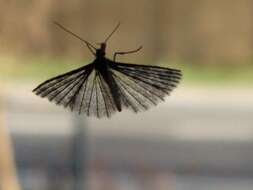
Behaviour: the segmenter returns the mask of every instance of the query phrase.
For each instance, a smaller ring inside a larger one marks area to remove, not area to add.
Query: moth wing
[[[97,72],[94,68],[93,63],[88,65],[80,68],[58,76],[48,80],[39,85],[38,87],[33,90],[38,96],[45,97],[50,101],[54,102],[59,105],[63,105],[65,107],[69,107],[73,111],[80,113],[78,114],[84,113],[88,115],[96,115],[97,117],[101,117],[105,116],[109,117],[115,110],[115,106],[112,99],[108,86],[102,78]]]
[[[119,91],[121,95],[122,102],[125,107],[129,108],[135,112],[146,110],[164,100],[164,97],[170,94],[172,90],[176,87],[180,80],[182,76],[181,71],[176,69],[166,68],[155,66],[140,65],[124,63],[119,63],[111,62],[109,64],[116,82],[119,88]]]
[[[93,115],[99,118],[104,116],[109,117],[114,113],[117,111],[116,106],[111,93],[109,85],[106,83],[102,76],[100,72],[95,69],[94,69],[88,78],[87,83],[83,85],[81,92],[78,96],[77,99],[79,103],[77,104],[81,106],[79,106],[77,111],[80,113],[86,113],[89,117],[89,115]]]

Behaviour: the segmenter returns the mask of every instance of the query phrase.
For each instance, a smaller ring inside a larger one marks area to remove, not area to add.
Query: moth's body
[[[100,48],[96,50],[96,58],[93,63],[95,66],[96,72],[99,72],[108,85],[109,88],[113,98],[113,100],[116,106],[118,111],[122,111],[120,98],[119,94],[119,90],[117,84],[112,76],[112,74],[108,66],[109,62],[111,64],[113,64],[113,61],[105,57],[106,53],[106,45],[105,43],[101,43],[101,47]]]
[[[120,112],[123,108],[130,109],[135,112],[146,110],[164,100],[165,96],[169,95],[172,90],[176,87],[180,80],[182,75],[180,70],[155,66],[141,65],[117,62],[116,60],[116,56],[138,52],[142,47],[132,51],[114,53],[113,60],[106,58],[106,43],[119,26],[119,24],[99,47],[97,48],[61,25],[55,22],[55,24],[67,32],[78,38],[86,44],[88,48],[95,57],[94,61],[89,64],[47,80],[36,87],[33,91],[35,93],[43,98],[45,97],[59,105],[70,108],[73,111],[77,111],[79,114],[84,113],[89,116],[94,114],[97,118],[106,116],[109,117],[114,113],[118,111]]]

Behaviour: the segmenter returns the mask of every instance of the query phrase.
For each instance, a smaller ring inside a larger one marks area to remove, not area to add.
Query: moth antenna
[[[68,29],[64,27],[64,26],[59,23],[55,21],[53,23],[66,32],[70,34],[83,42],[87,44],[86,45],[91,47],[95,50],[98,48],[95,47],[90,43],[79,36]]]
[[[104,42],[105,43],[109,40],[112,35],[116,32],[120,25],[120,22],[119,22],[112,32],[111,32]]]

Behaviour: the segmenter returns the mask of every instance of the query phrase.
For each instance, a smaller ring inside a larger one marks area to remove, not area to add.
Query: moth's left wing
[[[82,85],[86,80],[91,72],[93,68],[93,64],[90,64],[85,66],[71,71],[66,73],[47,80],[34,89],[33,92],[37,95],[43,98],[46,97],[49,101],[53,101],[57,104],[62,105],[66,107],[70,105],[73,98],[79,90]]]
[[[63,105],[65,107],[69,107],[73,111],[80,113],[78,114],[84,113],[87,115],[94,115],[98,117],[102,117],[105,116],[110,117],[116,110],[115,104],[112,97],[108,84],[104,80],[100,73],[95,69],[93,63],[83,67],[55,77],[44,82],[32,91],[37,95],[42,97],[42,98],[46,97],[50,101],[54,102],[59,105]]]

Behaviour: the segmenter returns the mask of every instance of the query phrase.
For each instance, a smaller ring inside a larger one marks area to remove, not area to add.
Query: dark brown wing
[[[82,93],[79,94],[77,98],[79,107],[79,110],[76,110],[80,113],[85,113],[89,116],[90,115],[94,115],[99,118],[105,116],[109,117],[114,113],[117,111],[116,106],[111,93],[110,89],[108,85],[103,78],[101,74],[98,70],[94,69],[91,73],[86,84],[83,86]]]
[[[83,67],[55,77],[46,81],[33,90],[36,94],[44,98],[45,97],[59,105],[63,105],[65,107],[69,107],[73,111],[77,111],[79,114],[84,113],[88,115],[94,115],[98,117],[109,116],[116,111],[115,105],[107,83],[103,79],[100,73],[95,69],[93,63]]]
[[[161,101],[163,101],[165,96],[170,94],[171,91],[176,87],[180,80],[182,76],[181,71],[179,70],[154,66],[139,65],[123,63],[118,63],[110,62],[109,65],[119,89],[121,96],[122,103],[128,108],[132,109],[135,113],[142,110],[146,110],[150,107],[156,105]]]
[[[107,71],[113,78],[115,82],[115,88],[112,88],[108,82],[106,82],[100,71],[94,68],[94,64],[91,64],[58,76],[46,81],[33,90],[36,94],[42,97],[45,97],[57,104],[62,105],[80,113],[84,113],[88,115],[94,115],[97,117],[101,117],[105,116],[110,117],[113,113],[117,111],[117,107],[115,103],[115,98],[113,95],[117,94],[118,103],[137,112],[142,110],[146,110],[150,107],[157,104],[177,86],[181,78],[181,72],[180,70],[151,66],[129,64],[123,63],[116,63],[109,61],[107,63],[109,71]],[[117,93],[113,92],[117,89]]]

